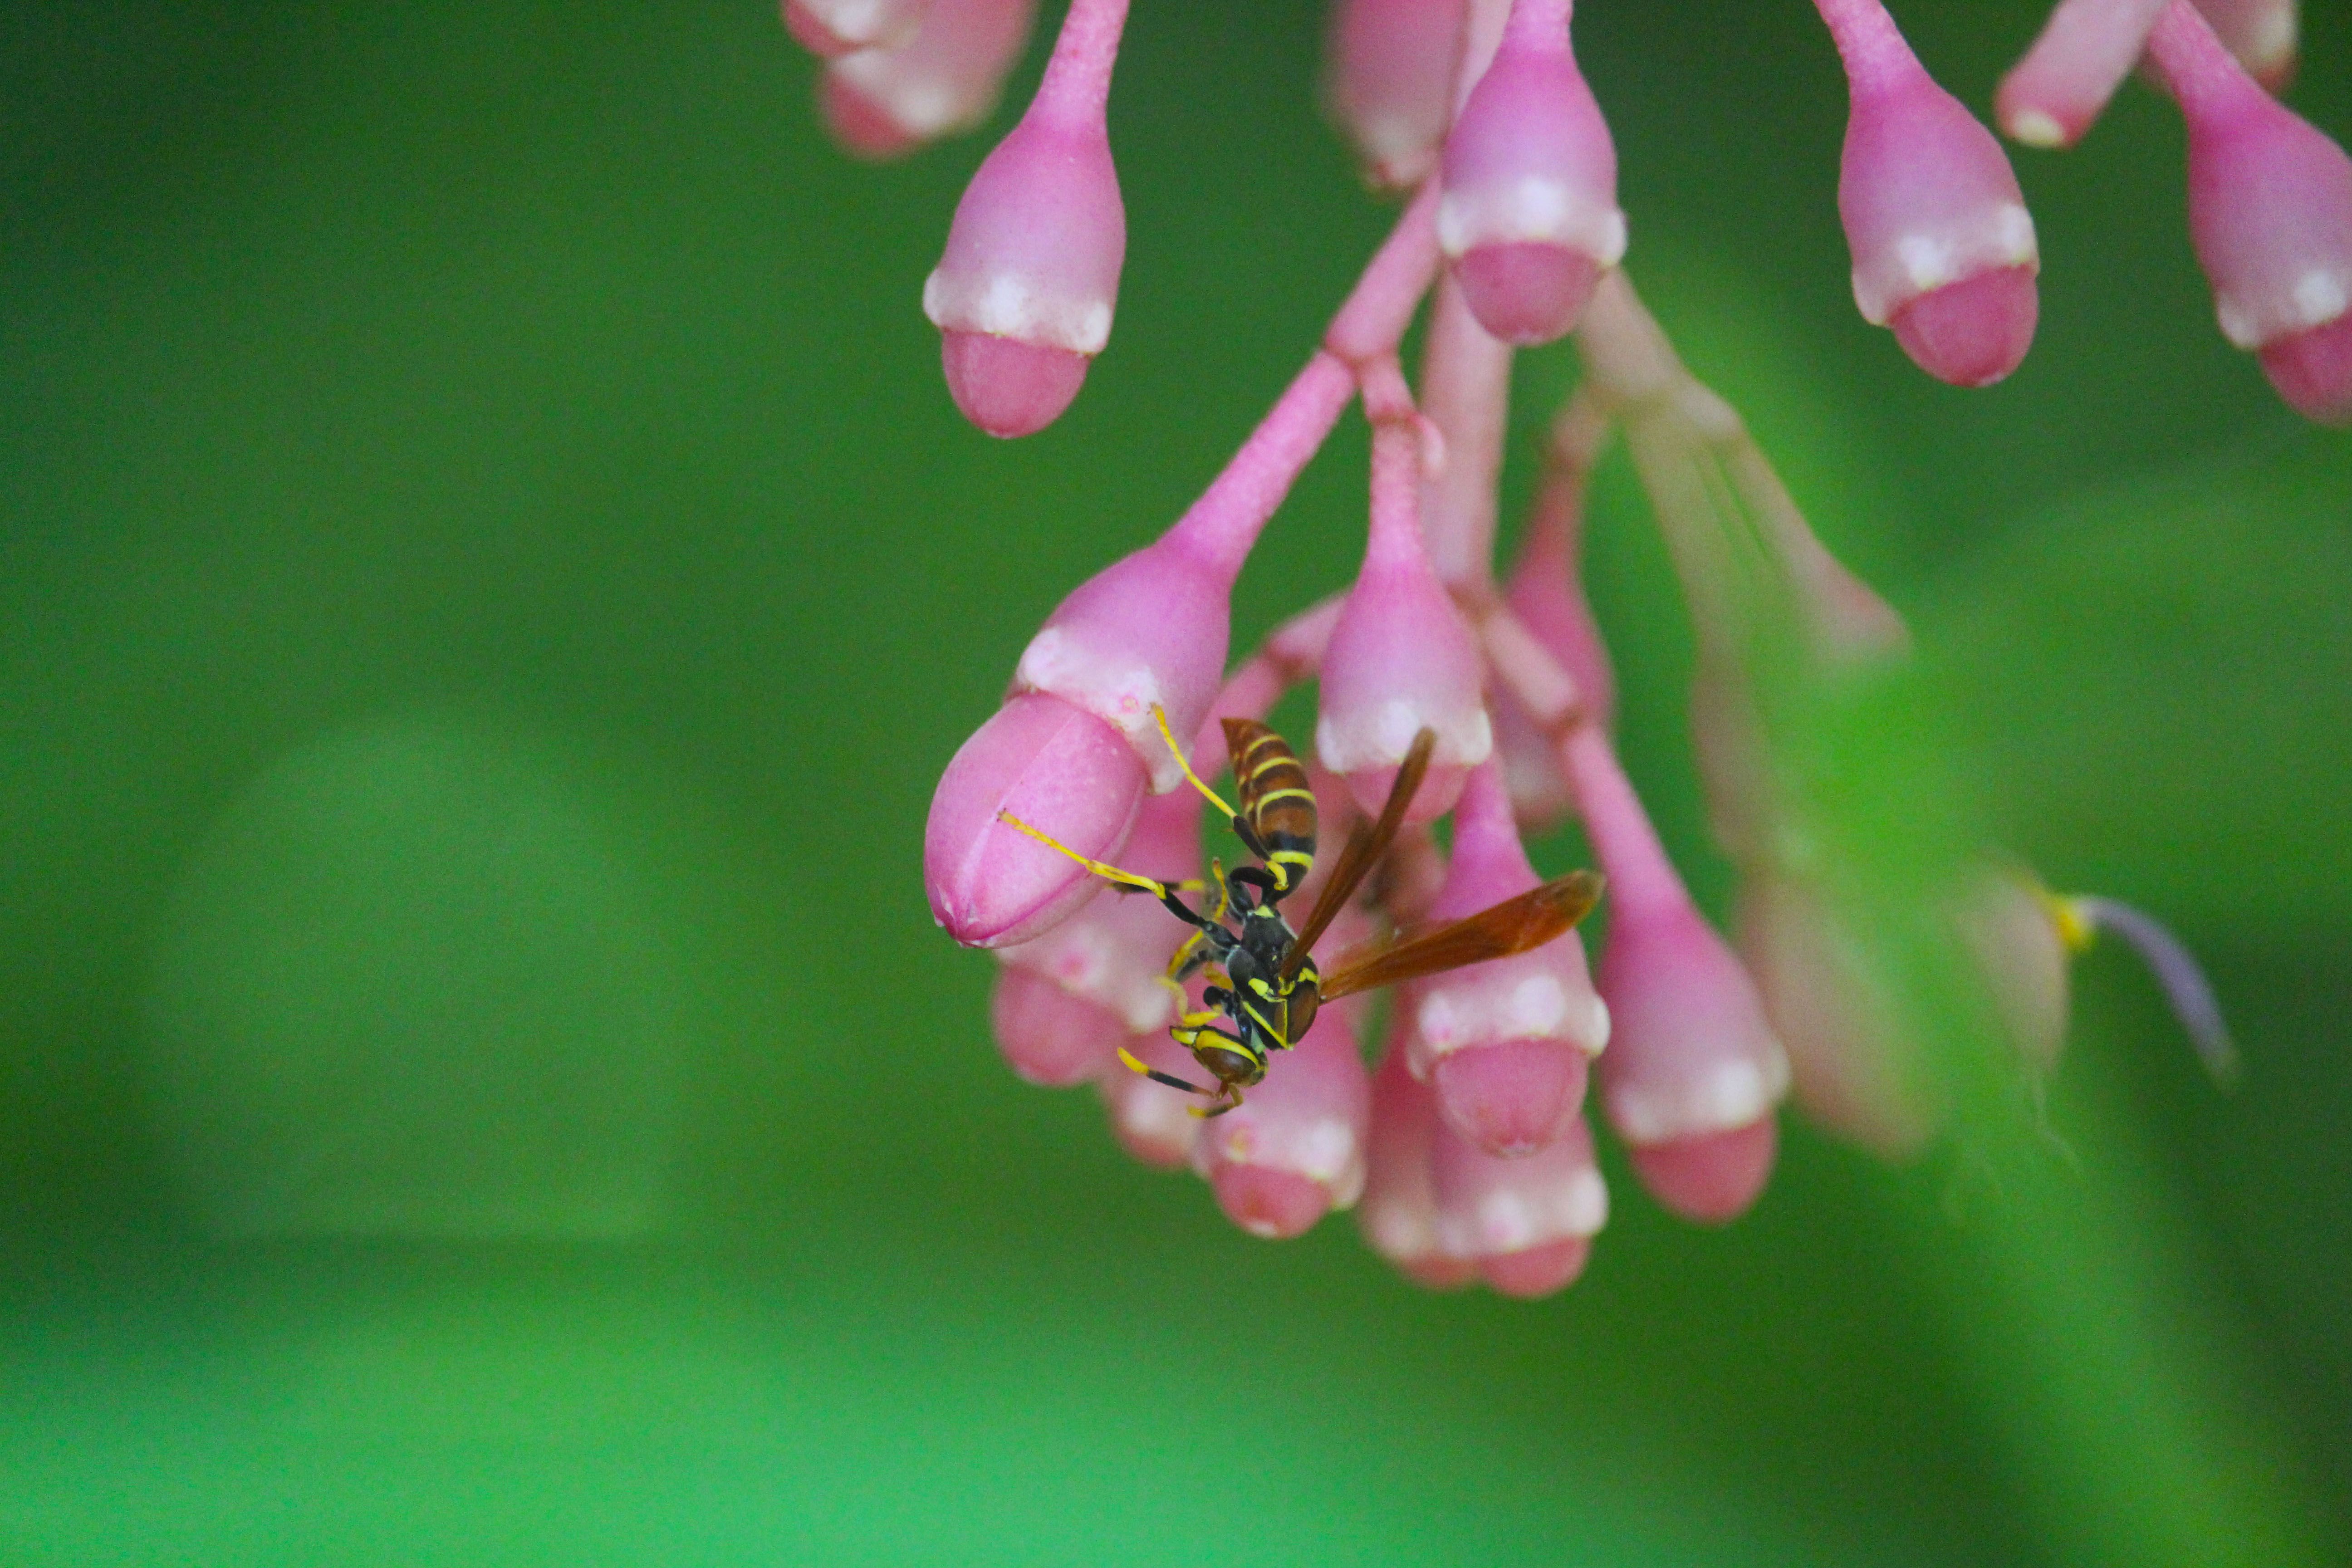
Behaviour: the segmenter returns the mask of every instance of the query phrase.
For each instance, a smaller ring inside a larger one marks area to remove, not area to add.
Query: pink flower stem
[[[1436,271],[1441,260],[1433,225],[1437,196],[1435,180],[1424,182],[1333,320],[1323,340],[1324,351],[1354,366],[1393,353]]]
[[[1440,264],[1433,223],[1435,191],[1433,180],[1411,202],[1335,317],[1323,344],[1207,489],[1167,535],[1230,578],[1236,577],[1258,535],[1306,465],[1318,452],[1357,390],[1356,366],[1392,354]]]
[[[1099,125],[1105,115],[1111,79],[1129,0],[1072,0],[1028,117],[1082,128]]]
[[[1424,554],[1420,516],[1420,489],[1423,446],[1419,421],[1411,393],[1393,358],[1372,362],[1362,373],[1365,412],[1373,424],[1367,568],[1417,563]]]
[[[1423,405],[1445,441],[1444,467],[1423,486],[1423,522],[1432,560],[1442,580],[1453,588],[1490,584],[1496,519],[1496,484],[1503,455],[1514,349],[1491,336],[1477,323],[1456,284],[1450,279],[1441,283],[1430,321],[1423,364]]]
[[[1916,59],[1880,0],[1816,0],[1816,6],[1831,34],[1848,74],[1850,90],[1857,96],[1897,87],[1919,71]]]
[[[1689,896],[1621,766],[1607,736],[1594,724],[1579,724],[1560,742],[1560,760],[1590,841],[1609,879],[1610,896],[1622,918],[1658,913],[1690,905]]]
[[[2158,18],[2148,38],[2147,54],[2165,87],[2186,108],[2216,107],[2259,90],[2189,0],[2176,0]]]
[[[1315,676],[1345,600],[1344,594],[1333,594],[1279,625],[1225,681],[1193,746],[1193,757],[1220,755],[1223,748],[1222,721],[1228,717],[1264,720],[1286,690]]]
[[[1573,0],[1514,0],[1505,29],[1505,37],[1517,44],[1541,47],[1553,45],[1569,26]]]

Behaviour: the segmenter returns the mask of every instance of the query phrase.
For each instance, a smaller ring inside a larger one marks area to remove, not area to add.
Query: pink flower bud
[[[2150,37],[2150,55],[2181,108],[2188,127],[2189,226],[2199,258],[2213,289],[2221,331],[2234,346],[2259,353],[2265,372],[2283,398],[2309,418],[2330,424],[2352,424],[2352,162],[2336,143],[2264,93],[2221,45],[2186,0],[2167,9]]]
[[[1475,1263],[1446,1253],[1439,1241],[1431,1157],[1437,1114],[1433,1092],[1408,1071],[1401,1046],[1392,1045],[1372,1080],[1372,1121],[1369,1142],[1367,1184],[1356,1214],[1359,1226],[1369,1246],[1415,1282],[1433,1289],[1456,1289],[1476,1279]]]
[[[2294,73],[2298,45],[2298,0],[2196,0],[2196,7],[2225,47],[2257,81],[2274,93],[2283,89]]]
[[[1664,1205],[1695,1220],[1728,1220],[1752,1203],[1769,1173],[1773,1151],[1773,1110],[1788,1087],[1789,1064],[1746,971],[1692,904],[1603,736],[1588,726],[1570,737],[1564,754],[1588,832],[1611,886],[1610,924],[1599,984],[1612,1022],[1611,1047],[1601,1060],[1604,1106],[1646,1184]]]
[[[1036,0],[933,0],[913,40],[896,47],[861,49],[831,61],[822,79],[821,106],[827,126],[837,142],[857,156],[878,159],[900,156],[927,142],[975,127],[992,112],[1005,75],[1026,44]]]
[[[1118,731],[1092,714],[1047,694],[1016,696],[981,727],[950,761],[935,793],[926,830],[925,880],[934,917],[958,942],[990,948],[1029,941],[1067,917],[1101,885],[1087,869],[1000,819],[1007,811],[1081,854],[1101,859],[1117,854],[1134,819],[1146,783],[1145,764]]]
[[[1248,1090],[1241,1108],[1208,1122],[1192,1152],[1193,1166],[1211,1182],[1221,1205],[1235,1224],[1255,1235],[1276,1239],[1304,1234],[1328,1210],[1350,1207],[1363,1188],[1370,1114],[1370,1083],[1354,1034],[1343,1018],[1319,1018],[1307,1038],[1272,1058],[1264,1082]]]
[[[1466,0],[1339,0],[1332,9],[1328,42],[1327,104],[1355,148],[1367,182],[1380,189],[1402,190],[1417,184],[1431,167],[1452,117],[1455,78],[1463,49]]]
[[[995,987],[991,1014],[1000,1046],[1015,1071],[1030,1081],[1058,1088],[1087,1080],[1111,1064],[1118,1047],[1163,1028],[1174,1016],[1175,992],[1165,983],[1166,963],[1186,931],[1157,900],[1142,894],[1107,890],[1045,934],[1030,942],[995,950],[1004,966]],[[1200,874],[1200,801],[1188,791],[1148,798],[1120,856],[1124,867],[1174,883]]]
[[[1580,1117],[1571,1117],[1559,1135],[1539,1151],[1522,1158],[1500,1159],[1458,1135],[1441,1117],[1432,1132],[1431,1167],[1438,1239],[1442,1252],[1472,1259],[1489,1286],[1504,1294],[1523,1297],[1549,1295],[1574,1282],[1590,1257],[1591,1238],[1606,1225],[1608,1191],[1596,1163],[1590,1131]]]
[[[1892,327],[1907,354],[1931,375],[1963,387],[1990,384],[2013,372],[2030,345],[2038,313],[2034,227],[2011,170],[1995,138],[1922,69],[1877,0],[1816,0],[1836,39],[1849,78],[1851,110],[1843,158],[1839,205],[1853,258],[1854,296],[1865,321]]]
[[[811,53],[828,59],[867,47],[896,47],[908,44],[924,20],[931,0],[784,0],[782,17],[792,37]]]
[[[2053,900],[2029,876],[2007,869],[1985,872],[1974,878],[1952,906],[1951,917],[2022,1060],[2039,1073],[2054,1068],[2064,1039],[2069,1005],[2069,952]]]
[[[1897,1034],[1892,1005],[1855,935],[1818,890],[1788,876],[1769,872],[1742,880],[1735,925],[1738,951],[1761,996],[1772,1030],[1788,1049],[1794,1100],[1809,1118],[1830,1131],[1892,1160],[1916,1153],[1933,1134],[1937,1119],[1914,1075],[1919,1066],[1913,1043]]]
[[[967,419],[993,436],[1029,435],[1053,422],[1074,398],[1092,359],[1108,342],[1124,253],[1124,210],[1109,148],[1105,114],[1110,73],[1127,0],[1077,0],[1068,15],[1044,81],[1024,119],[985,159],[959,203],[942,259],[924,285],[924,311],[942,333],[943,365],[950,391]]]
[[[1417,521],[1420,442],[1417,426],[1409,420],[1383,419],[1374,428],[1371,525],[1365,561],[1326,647],[1316,746],[1323,764],[1345,777],[1357,801],[1369,813],[1377,813],[1413,739],[1426,726],[1438,736],[1431,767],[1405,820],[1425,824],[1452,807],[1468,771],[1492,752],[1492,730],[1483,701],[1484,664],[1478,647],[1429,562]]]
[[[1123,735],[1148,768],[1155,793],[1180,786],[1182,773],[1159,730],[1154,705],[1165,711],[1172,734],[1188,738],[1198,731],[1218,692],[1230,635],[1230,594],[1236,561],[1207,557],[1196,547],[1198,539],[1181,523],[1159,541],[1113,563],[1065,597],[1024,651],[1013,680],[1013,690],[1047,692],[1097,715]]]
[[[2155,17],[2170,0],[2061,0],[2025,58],[2004,78],[1996,96],[1996,120],[2005,132],[2021,143],[2042,147],[2070,146],[2086,132],[2139,55]]]
[[[1499,50],[1467,100],[1444,145],[1442,196],[1437,216],[1439,241],[1475,316],[1494,336],[1516,344],[1550,342],[1572,329],[1601,273],[1617,264],[1626,248],[1626,226],[1616,201],[1616,160],[1606,124],[1573,59],[1569,38],[1570,0],[1515,0]]]
[[[1107,1106],[1115,1136],[1126,1152],[1139,1162],[1160,1169],[1177,1170],[1189,1163],[1205,1122],[1191,1112],[1197,1100],[1121,1067],[1106,1071],[1095,1079]],[[1191,1056],[1164,1033],[1129,1041],[1127,1050],[1151,1068],[1175,1076],[1199,1079],[1199,1068]]]
[[[1552,1141],[1582,1103],[1589,1058],[1600,1054],[1609,1037],[1609,1015],[1591,985],[1580,939],[1571,932],[1532,952],[1440,974],[1413,986],[1400,1002],[1401,1015],[1409,1020],[1408,1061],[1415,1075],[1433,1083],[1442,1113],[1455,1131],[1496,1156],[1525,1155]],[[1491,759],[1471,773],[1457,809],[1452,866],[1428,917],[1436,922],[1465,918],[1539,885],[1518,838],[1498,763]]]

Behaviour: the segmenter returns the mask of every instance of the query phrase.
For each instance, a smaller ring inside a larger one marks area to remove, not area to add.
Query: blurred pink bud
[[[1057,1088],[1081,1082],[1111,1065],[1118,1047],[1163,1028],[1173,1017],[1176,994],[1164,981],[1167,963],[1184,930],[1156,900],[1143,894],[1107,889],[1070,917],[1034,941],[995,950],[1003,963],[991,1008],[999,1045],[1015,1071],[1033,1082]],[[1172,882],[1198,875],[1201,864],[1199,800],[1187,790],[1146,799],[1119,858],[1124,868]]]
[[[2158,14],[2170,0],[2061,0],[2025,58],[2004,78],[1995,97],[1995,116],[2001,129],[2017,142],[2038,147],[2071,146],[2088,130],[2137,58]]]
[[[2038,313],[2038,257],[2033,225],[2009,163],[1993,135],[1922,69],[1878,0],[1816,0],[1835,37],[1849,79],[1851,109],[1843,157],[1839,205],[1853,258],[1854,296],[1865,321],[1892,327],[1906,352],[1927,373],[1953,384],[1982,387],[2013,372],[2030,346]]]
[[[1918,1065],[1910,1041],[1897,1034],[1892,1005],[1854,934],[1817,889],[1784,875],[1768,872],[1742,880],[1735,924],[1738,951],[1755,982],[1773,1031],[1788,1050],[1794,1101],[1814,1122],[1888,1159],[1915,1153],[1934,1133],[1935,1118],[1912,1077]]]
[[[1645,1184],[1664,1205],[1690,1218],[1714,1222],[1733,1217],[1753,1202],[1769,1171],[1774,1145],[1772,1111],[1788,1087],[1789,1060],[1767,1022],[1754,985],[1727,946],[1694,907],[1603,735],[1586,726],[1570,736],[1563,750],[1588,834],[1610,881],[1610,926],[1598,978],[1612,1023],[1611,1046],[1601,1060],[1604,1106]]]
[[[825,122],[836,141],[856,156],[878,159],[900,156],[930,141],[976,127],[993,111],[1005,74],[1023,50],[1034,16],[1036,0],[933,0],[913,40],[897,47],[860,49],[830,62],[822,80],[821,101]]]
[[[1326,102],[1357,152],[1366,180],[1377,188],[1402,191],[1418,183],[1432,166],[1451,120],[1455,80],[1463,47],[1467,0],[1336,0],[1328,37]]]
[[[1511,343],[1551,342],[1574,327],[1601,274],[1619,262],[1626,247],[1626,225],[1616,201],[1616,159],[1605,121],[1573,58],[1569,39],[1570,0],[1515,0],[1497,54],[1471,93],[1444,146],[1442,197],[1437,215],[1439,240],[1473,313],[1490,334]]]
[[[2054,1068],[2063,1044],[2069,1007],[2069,958],[2067,936],[2052,899],[2028,875],[2007,869],[1985,872],[1972,879],[1953,907],[1952,919],[2020,1055],[2028,1066],[2043,1074]],[[2086,929],[2077,932],[2082,942],[2090,938]]]
[[[1469,769],[1487,758],[1494,740],[1483,699],[1484,663],[1478,647],[1433,568],[1423,546],[1417,517],[1421,445],[1416,423],[1387,417],[1375,424],[1370,531],[1364,563],[1327,646],[1321,679],[1316,748],[1324,765],[1345,777],[1358,803],[1369,813],[1379,812],[1399,766],[1422,727],[1432,728],[1438,737],[1431,767],[1405,820],[1417,826],[1451,809]]]
[[[1096,1080],[1107,1106],[1115,1136],[1132,1159],[1160,1169],[1180,1169],[1189,1163],[1205,1123],[1191,1112],[1197,1100],[1121,1067],[1104,1071]],[[1130,1040],[1126,1048],[1152,1068],[1197,1080],[1201,1071],[1192,1058],[1164,1033]]]
[[[1368,1244],[1413,1281],[1435,1289],[1465,1286],[1477,1277],[1475,1262],[1445,1253],[1440,1242],[1431,1160],[1437,1114],[1433,1092],[1409,1072],[1401,1047],[1392,1046],[1372,1079],[1372,1122],[1368,1150],[1369,1179],[1357,1212],[1358,1225]]]
[[[1081,854],[1099,859],[1116,856],[1133,822],[1147,781],[1144,763],[1121,735],[1100,719],[1059,699],[1040,693],[1014,697],[976,731],[950,761],[933,796],[925,838],[925,880],[934,917],[959,942],[992,948],[1028,941],[1066,918],[1101,885],[1086,868],[1000,819],[1008,811]]]
[[[1457,1133],[1496,1156],[1524,1155],[1549,1143],[1576,1114],[1583,1098],[1588,1061],[1608,1044],[1610,1015],[1592,987],[1580,938],[1572,932],[1529,952],[1437,975],[1414,986],[1399,1005],[1409,1021],[1408,1062],[1415,1075],[1433,1082],[1442,1114]],[[1465,918],[1539,885],[1520,842],[1497,763],[1491,759],[1470,774],[1456,812],[1453,857],[1447,878],[1428,915],[1435,922]]]
[[[1438,1241],[1444,1254],[1472,1259],[1489,1286],[1504,1294],[1523,1297],[1549,1295],[1574,1282],[1589,1259],[1591,1237],[1604,1226],[1609,1214],[1607,1188],[1595,1162],[1591,1132],[1580,1117],[1571,1117],[1560,1133],[1541,1150],[1521,1158],[1498,1158],[1460,1136],[1440,1117],[1432,1131],[1431,1166]]]
[[[896,47],[906,44],[922,23],[932,0],[784,0],[782,17],[792,37],[811,53],[828,59],[866,47]]]
[[[1273,1057],[1265,1081],[1249,1090],[1241,1108],[1207,1122],[1192,1155],[1195,1169],[1211,1182],[1220,1205],[1235,1224],[1255,1235],[1276,1239],[1301,1235],[1330,1210],[1350,1207],[1363,1189],[1370,1115],[1370,1088],[1354,1033],[1339,1019],[1319,1019],[1306,1039]]]
[[[1230,636],[1230,592],[1237,562],[1204,556],[1194,535],[1181,523],[1160,540],[1111,564],[1066,596],[1024,650],[1013,680],[1014,691],[1045,691],[1095,714],[1119,731],[1150,770],[1152,789],[1163,793],[1182,784],[1181,771],[1159,731],[1153,705],[1164,710],[1172,734],[1190,738],[1199,730],[1218,693]]]
[[[2221,331],[2239,349],[2255,352],[2280,395],[2308,418],[2329,424],[2352,424],[2352,162],[2335,142],[2274,100],[2249,78],[2186,0],[2168,7],[2150,37],[2150,56],[2182,109],[2188,130],[2189,226],[2197,254],[2212,289]]]
[[[2254,79],[2274,93],[2283,89],[2294,72],[2299,34],[2298,0],[2196,0],[2196,7],[2225,47]]]
[[[943,257],[923,288],[925,313],[942,331],[943,365],[951,393],[967,419],[989,434],[1007,437],[1029,435],[1054,422],[1075,396],[1092,358],[1108,343],[1125,246],[1124,210],[1108,142],[1105,115],[1109,79],[1127,0],[1076,0],[1036,96],[1024,118],[981,165],[959,203]]]

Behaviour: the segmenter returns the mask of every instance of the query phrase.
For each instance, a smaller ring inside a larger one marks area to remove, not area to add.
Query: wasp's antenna
[[[997,817],[1014,828],[1079,863],[1096,875],[1116,883],[1143,890],[1163,899],[1171,889],[1171,885],[1112,866],[1080,854],[1007,811],[999,809]]]
[[[1230,819],[1239,815],[1196,774],[1172,733],[1163,708],[1155,701],[1151,710],[1160,731],[1185,777],[1223,817]]]

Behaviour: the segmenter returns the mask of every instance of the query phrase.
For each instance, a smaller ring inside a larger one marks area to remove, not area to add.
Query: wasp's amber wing
[[[1286,986],[1297,978],[1315,943],[1388,848],[1402,826],[1402,819],[1427,771],[1435,739],[1433,731],[1425,727],[1419,731],[1400,767],[1378,821],[1368,829],[1360,824],[1348,841],[1328,880],[1325,884],[1283,967],[1279,982]]]
[[[1567,932],[1595,907],[1605,882],[1598,872],[1580,869],[1479,913],[1373,950],[1359,957],[1349,955],[1321,979],[1321,996],[1324,1001],[1529,951]]]

